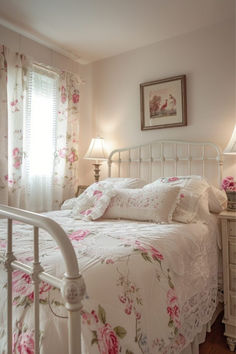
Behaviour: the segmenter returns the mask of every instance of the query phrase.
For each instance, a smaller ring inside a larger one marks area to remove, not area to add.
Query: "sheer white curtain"
[[[23,134],[24,138],[23,149],[28,157],[24,159],[22,176],[27,189],[26,208],[30,210],[42,211],[52,209],[53,199],[53,185],[54,163],[54,155],[56,148],[56,138],[58,95],[58,74],[45,70],[43,70],[36,66],[34,66],[28,71],[27,82],[27,92],[25,101]]]

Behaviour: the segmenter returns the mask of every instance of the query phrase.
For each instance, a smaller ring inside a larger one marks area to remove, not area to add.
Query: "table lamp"
[[[236,211],[236,194],[235,183],[234,181],[234,186],[231,190],[229,189],[226,190],[226,192],[228,200],[228,204],[227,209],[231,211]],[[235,125],[231,139],[230,139],[228,144],[224,150],[223,153],[227,155],[236,155],[236,125]]]
[[[226,147],[223,152],[224,154],[228,154],[232,155],[236,154],[236,124],[233,131],[233,133],[230,140],[229,141],[228,145]]]
[[[100,167],[101,163],[98,162],[101,161],[107,160],[107,153],[104,144],[104,139],[100,137],[96,137],[98,138],[92,138],[89,148],[84,157],[84,159],[94,160],[97,161],[93,164],[94,166],[94,172],[95,182],[97,182],[99,181],[99,177]]]

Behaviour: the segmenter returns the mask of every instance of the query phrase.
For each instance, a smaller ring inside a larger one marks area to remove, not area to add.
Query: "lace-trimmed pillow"
[[[180,200],[173,214],[173,220],[180,222],[187,223],[193,222],[197,217],[199,203],[201,199],[200,198],[203,194],[207,192],[209,188],[209,184],[203,179],[199,178],[195,176],[191,177],[192,176],[175,176],[173,177],[160,178],[154,182],[145,186],[144,185],[144,189],[152,190],[154,188],[158,185],[162,184],[180,188]]]
[[[116,194],[111,200],[110,204],[103,217],[116,219],[117,218],[129,219],[143,221],[150,221],[158,223],[169,223],[172,219],[172,215],[178,201],[179,187],[171,187],[167,185],[157,185],[154,190],[134,189],[117,189]]]
[[[103,215],[109,204],[111,199],[116,193],[116,192],[111,184],[107,185],[100,183],[95,183],[85,190],[85,192],[80,195],[74,202],[73,209],[72,213],[76,219],[89,220],[95,220],[99,218]]]

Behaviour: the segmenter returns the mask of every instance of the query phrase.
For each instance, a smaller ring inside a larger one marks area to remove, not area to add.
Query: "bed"
[[[101,353],[106,354],[171,353],[194,354],[198,352],[198,344],[204,340],[206,328],[215,316],[218,302],[218,258],[220,239],[217,215],[203,209],[209,205],[209,189],[221,183],[222,169],[221,151],[216,145],[208,143],[171,141],[160,140],[149,144],[113,151],[108,160],[108,180],[92,187],[79,201],[74,198],[64,203],[62,210],[50,212],[40,215],[1,205],[0,215],[9,220],[2,220],[0,226],[0,254],[1,266],[0,289],[1,293],[0,304],[0,353],[83,354]],[[190,210],[199,199],[196,185],[201,189],[202,208],[195,208],[194,216],[189,222],[182,222],[183,212],[177,214],[177,206],[182,205],[188,218]],[[183,182],[186,189],[192,184],[189,203],[178,185]],[[93,209],[86,205],[90,193],[100,204]],[[130,181],[143,181],[150,182],[158,180],[157,184],[129,186]],[[219,200],[214,196],[211,203],[219,205]],[[78,217],[78,210],[82,204],[83,213]],[[81,344],[80,327],[82,325],[82,349]],[[177,221],[172,220],[174,213]],[[127,202],[131,207],[127,209]],[[123,185],[128,181],[128,186]]]

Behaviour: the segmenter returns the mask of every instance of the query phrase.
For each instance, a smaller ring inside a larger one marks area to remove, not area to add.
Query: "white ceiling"
[[[235,13],[235,0],[0,0],[0,23],[18,32],[42,43],[64,54],[81,63],[88,63],[112,56],[162,40],[198,29],[233,17]]]

